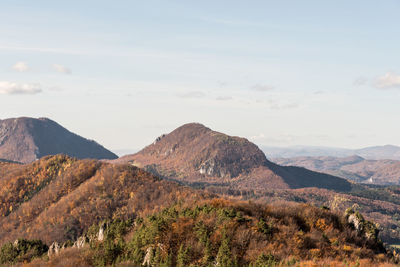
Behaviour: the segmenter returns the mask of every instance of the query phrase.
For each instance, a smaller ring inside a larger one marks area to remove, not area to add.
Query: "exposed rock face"
[[[356,230],[356,231],[360,233],[364,231],[364,227],[363,223],[360,218],[357,217],[355,213],[348,215],[348,219],[347,219],[349,224],[353,225]]]
[[[151,266],[151,261],[153,254],[153,247],[148,247],[150,248],[147,248],[143,263],[141,264],[144,266]]]
[[[75,157],[80,158],[111,159],[116,159],[117,156],[94,141],[83,138],[69,131],[50,119],[44,118],[36,119],[35,118],[21,118],[0,120],[0,158],[17,162],[28,163],[47,155],[64,154]]]
[[[100,241],[104,241],[105,237],[105,230],[107,229],[108,225],[106,223],[102,223],[100,226],[99,231],[97,235],[97,240]]]
[[[212,130],[198,123],[190,123],[182,126],[170,133],[159,137],[152,144],[135,154],[125,156],[112,162],[117,163],[129,163],[152,172],[159,176],[189,183],[225,184],[231,188],[242,190],[282,189],[308,187],[318,187],[345,191],[350,189],[350,183],[343,179],[294,167],[283,167],[268,161],[263,152],[254,144],[243,138],[223,134]]]
[[[378,238],[379,230],[376,225],[372,222],[365,220],[364,218],[359,212],[355,211],[351,208],[350,208],[346,210],[345,215],[349,224],[354,226],[355,229],[359,235],[364,235],[367,239],[372,240],[377,240]]]
[[[83,248],[86,244],[87,240],[86,236],[81,236],[74,242],[73,247],[79,248]]]
[[[151,264],[152,258],[153,260],[154,252],[155,251],[157,250],[155,249],[160,249],[160,250],[163,254],[165,251],[165,247],[163,244],[159,243],[157,245],[153,245],[148,247],[146,250],[144,260],[142,264],[142,266],[156,266],[153,264]]]
[[[48,253],[48,257],[50,257],[54,255],[56,255],[60,252],[60,248],[61,249],[59,244],[57,243],[59,242],[53,242],[49,248]]]

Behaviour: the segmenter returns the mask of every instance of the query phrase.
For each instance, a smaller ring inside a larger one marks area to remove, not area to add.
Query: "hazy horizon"
[[[170,132],[184,123],[199,122],[216,131],[247,138],[260,146],[283,146],[304,145],[349,148],[360,148],[387,144],[400,145],[398,117],[400,113],[400,56],[397,51],[400,38],[398,32],[400,3],[396,1],[339,1],[331,2],[311,1],[291,2],[259,1],[204,1],[198,2],[176,1],[71,1],[65,2],[43,1],[17,1],[5,0],[0,11],[0,57],[0,91],[1,119],[24,116],[33,117],[49,117],[73,132],[98,142],[111,150],[138,150],[151,143],[159,135]]]

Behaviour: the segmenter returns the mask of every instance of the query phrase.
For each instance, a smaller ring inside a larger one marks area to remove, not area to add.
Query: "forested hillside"
[[[115,218],[127,219],[132,218],[139,214],[159,209],[189,196],[194,200],[201,197],[203,193],[179,186],[175,183],[162,180],[138,168],[127,165],[114,165],[94,160],[79,160],[61,155],[47,157],[28,165],[22,165],[3,163],[0,168],[0,230],[0,243],[14,240],[18,238],[41,239],[47,243],[55,241],[61,242],[76,238],[91,225],[104,219]]]
[[[112,164],[95,160],[80,160],[61,155],[43,158],[31,164],[1,163],[0,182],[1,215],[0,220],[0,241],[1,245],[0,262],[5,263],[32,262],[33,266],[49,264],[53,266],[102,266],[116,264],[123,266],[139,266],[143,264],[158,266],[209,266],[217,264],[221,266],[271,266],[279,264],[288,265],[318,262],[340,263],[344,261],[369,265],[395,261],[396,257],[388,253],[379,239],[377,226],[367,220],[356,210],[349,209],[346,215],[341,212],[334,212],[307,204],[291,204],[287,201],[268,206],[260,197],[257,202],[222,199],[204,191],[192,189],[170,181],[163,180],[134,166],[123,164]]]

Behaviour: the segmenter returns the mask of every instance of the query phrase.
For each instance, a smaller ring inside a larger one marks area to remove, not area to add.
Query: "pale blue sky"
[[[400,129],[398,117],[400,113],[400,5],[400,1],[183,1],[98,1],[35,1],[1,0],[0,8],[0,118],[23,116],[52,118],[72,131],[95,140],[111,149],[123,149],[140,148],[150,143],[158,135],[170,131],[184,123],[196,121],[222,132],[246,137],[258,144],[283,146],[296,145],[316,145],[349,147],[353,148],[374,145],[391,144],[400,145]]]

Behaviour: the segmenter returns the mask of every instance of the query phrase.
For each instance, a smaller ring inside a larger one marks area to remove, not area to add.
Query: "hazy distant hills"
[[[24,163],[28,163],[47,155],[64,154],[75,157],[80,158],[111,159],[117,158],[117,155],[106,149],[94,141],[86,139],[69,131],[52,120],[45,118],[36,119],[32,118],[23,117],[21,118],[15,118],[0,120],[0,158]]]
[[[272,160],[278,164],[289,166],[300,166],[311,170],[323,172],[358,182],[385,185],[400,185],[400,161],[392,160],[367,160],[359,156],[352,156],[343,158],[331,157],[305,157],[283,158],[276,158]]]
[[[400,160],[400,147],[391,145],[386,145],[384,146],[379,146],[369,147],[361,149],[356,150],[354,154],[355,154],[367,159],[377,159],[375,160],[381,159],[385,159]]]
[[[346,180],[333,176],[311,171],[297,167],[283,167],[269,161],[261,150],[254,144],[243,138],[229,136],[212,130],[200,124],[190,123],[178,128],[169,134],[161,136],[152,144],[135,154],[122,157],[114,162],[123,163],[128,162],[151,171],[163,177],[191,184],[199,183],[208,186],[219,186],[237,190],[287,189],[292,188],[315,187],[345,191],[350,190],[351,186]]]
[[[305,157],[318,157],[322,156],[341,157],[346,157],[354,155],[357,155],[367,159],[377,160],[384,159],[400,160],[400,147],[391,145],[387,145],[383,146],[378,146],[370,147],[359,149],[354,150],[350,149],[327,147],[302,146],[284,147],[275,147],[263,146],[261,147],[264,152],[268,158],[282,158]]]

